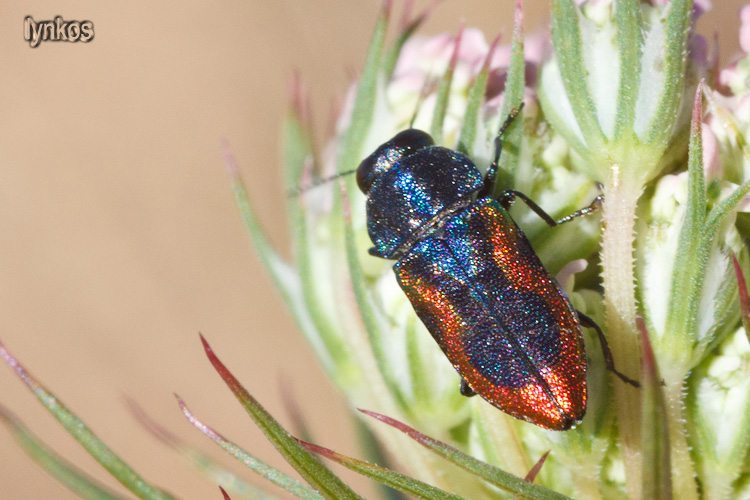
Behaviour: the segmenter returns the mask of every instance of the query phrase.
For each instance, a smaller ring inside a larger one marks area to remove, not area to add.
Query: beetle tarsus
[[[607,370],[614,374],[624,382],[635,387],[640,387],[640,383],[637,381],[626,376],[615,368],[612,353],[602,330],[594,320],[580,311],[576,311],[582,326],[593,328],[597,333],[601,346]]]
[[[471,397],[476,395],[476,393],[468,384],[464,379],[461,379],[460,388],[460,394],[466,397]]]

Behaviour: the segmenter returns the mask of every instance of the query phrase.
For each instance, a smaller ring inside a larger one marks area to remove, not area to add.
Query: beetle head
[[[434,145],[432,137],[427,133],[417,129],[407,129],[394,136],[391,140],[382,145],[373,153],[362,161],[357,170],[357,183],[363,193],[368,194],[375,180],[386,171],[404,158],[421,149]]]

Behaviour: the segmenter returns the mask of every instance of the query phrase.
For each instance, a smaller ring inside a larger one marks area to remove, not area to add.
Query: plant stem
[[[666,408],[671,452],[672,476],[672,485],[674,498],[689,500],[699,500],[694,468],[687,441],[687,433],[685,426],[682,401],[683,395],[682,382],[673,383],[667,382],[665,389]]]
[[[623,178],[620,166],[616,164],[610,166],[609,173],[604,189],[602,249],[601,256],[608,343],[613,354],[616,368],[629,377],[639,380],[640,366],[640,348],[635,319],[636,311],[633,250],[635,215],[637,201],[642,191],[641,183],[631,178]],[[626,474],[627,494],[631,500],[641,499],[641,435],[640,431],[641,413],[641,395],[639,390],[613,377],[620,438]]]

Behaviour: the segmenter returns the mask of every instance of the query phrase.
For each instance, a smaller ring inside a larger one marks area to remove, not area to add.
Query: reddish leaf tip
[[[383,0],[382,7],[382,14],[385,19],[389,19],[391,15],[393,4],[392,0]]]
[[[389,425],[404,433],[423,444],[428,443],[435,443],[435,440],[402,422],[388,416],[372,411],[362,409],[358,409],[358,411]]]
[[[225,168],[227,172],[230,176],[234,178],[238,177],[238,168],[236,162],[236,160],[228,140],[223,136],[220,141],[220,146],[224,163]]]
[[[644,381],[651,380],[658,380],[658,370],[656,364],[655,357],[643,317],[639,316],[636,319],[636,324],[642,340],[643,354],[642,370],[644,375]]]
[[[298,121],[308,128],[310,127],[310,98],[305,86],[300,75],[299,69],[295,69],[289,78],[287,86],[288,98],[291,104],[291,108]]]
[[[0,404],[0,421],[1,421],[10,426],[15,428],[19,426],[20,424],[15,416],[11,413],[9,409],[4,406],[5,405]]]
[[[220,486],[219,487],[219,488],[223,496],[224,500],[231,500],[231,498],[225,490]]]
[[[33,377],[11,352],[6,348],[4,344],[0,343],[0,358],[11,368],[27,387],[33,390],[40,387],[38,382]],[[46,393],[46,389],[42,388],[45,391]]]
[[[125,394],[123,397],[129,410],[138,423],[151,435],[169,446],[175,446],[178,441],[177,437],[151,417],[136,401]]]
[[[181,408],[186,406],[185,405],[184,401],[177,393],[173,393],[173,395],[176,399]]]
[[[332,450],[303,440],[295,437],[294,439],[305,449],[309,452],[316,454],[335,461],[339,455]]]
[[[402,33],[414,30],[429,18],[437,7],[443,0],[433,0],[425,9],[412,20],[410,15],[414,2],[410,1],[405,2],[401,25],[401,29]]]
[[[517,0],[515,9],[514,18],[514,31],[519,34],[522,30],[524,17],[523,10],[523,4],[522,0]]]
[[[488,71],[496,49],[498,47],[502,37],[501,33],[496,36],[491,45],[487,53],[485,60],[483,64],[483,71]]]
[[[465,22],[461,21],[458,32],[454,41],[454,46],[450,61],[449,62],[448,71],[452,72],[454,71],[458,61],[460,49],[460,47],[465,29]]]
[[[199,332],[199,336],[203,347],[205,352],[208,356],[210,358],[214,358],[215,356],[212,349],[210,345],[202,334],[202,333]]]
[[[405,0],[403,4],[402,13],[400,23],[400,28],[402,32],[408,30],[408,28],[412,22],[411,19],[411,15],[414,5],[414,0]]]
[[[524,479],[526,482],[533,483],[536,477],[540,471],[551,451],[548,451],[542,455],[542,456],[531,469]]]

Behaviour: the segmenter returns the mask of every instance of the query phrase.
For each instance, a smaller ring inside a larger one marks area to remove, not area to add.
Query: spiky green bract
[[[0,341],[0,356],[15,372],[20,379],[31,391],[38,400],[75,440],[101,465],[117,480],[140,499],[147,500],[174,500],[173,496],[147,482],[117,455],[72,412],[52,393],[39,383],[9,351]]]
[[[154,420],[138,405],[134,401],[127,399],[128,406],[135,417],[153,437],[172,449],[191,463],[194,467],[211,481],[221,485],[245,498],[251,498],[259,500],[273,500],[277,497],[268,494],[240,478],[233,472],[212,458],[191,446]],[[178,398],[179,403],[185,417],[192,424],[238,461],[271,482],[283,488],[298,497],[308,493],[310,499],[318,499],[322,498],[318,493],[305,485],[263,462],[214,431],[213,429],[199,421],[189,412],[183,402]]]
[[[518,498],[531,499],[547,499],[561,500],[569,498],[551,490],[530,483],[519,477],[515,476],[464,453],[449,445],[430,437],[403,423],[381,414],[365,410],[359,411],[385,423],[402,432],[420,444],[454,464],[466,470],[499,488],[513,494]]]
[[[351,458],[328,449],[308,442],[300,441],[301,445],[310,452],[318,454],[362,475],[375,480],[382,484],[406,493],[412,496],[426,500],[462,500],[463,497],[446,492],[423,482],[391,470],[363,461]]]
[[[124,500],[124,498],[89,476],[83,471],[56,453],[49,447],[35,436],[16,418],[0,405],[0,420],[9,430],[18,444],[24,451],[31,458],[42,468],[82,499],[93,500]]]
[[[361,498],[336,476],[300,445],[246,390],[217,357],[205,339],[201,335],[201,339],[206,354],[212,365],[254,421],[272,444],[312,487],[324,497],[330,499],[353,500]]]

